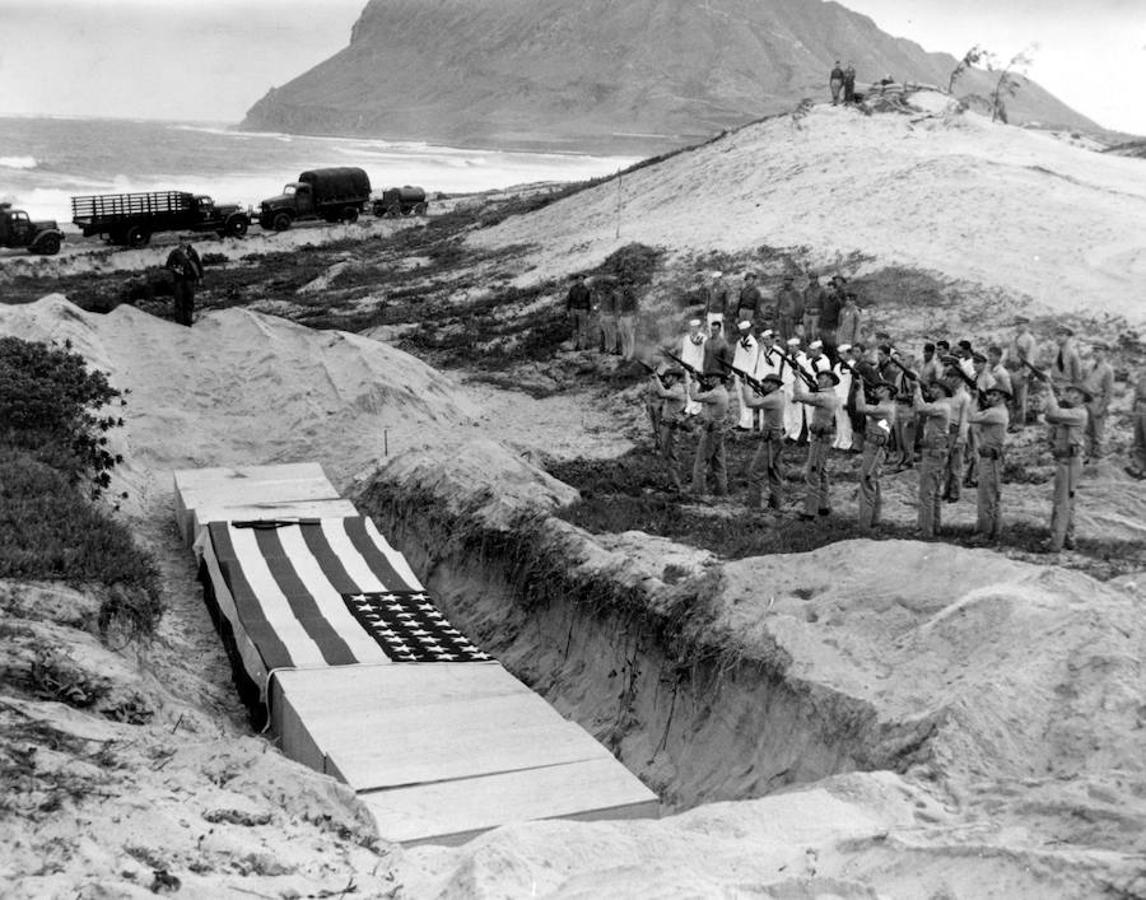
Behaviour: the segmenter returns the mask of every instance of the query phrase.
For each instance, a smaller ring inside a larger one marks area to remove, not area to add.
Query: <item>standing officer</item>
[[[977,432],[977,452],[979,459],[977,494],[977,529],[981,541],[997,543],[1001,537],[1001,512],[1000,505],[1002,477],[1004,465],[1004,444],[1009,422],[1007,403],[1013,399],[1010,393],[1002,384],[996,384],[984,390],[981,409],[970,411],[968,418],[969,423]]]
[[[570,288],[567,295],[567,315],[572,319],[576,350],[584,350],[591,349],[591,342],[589,325],[591,310],[591,293],[586,285],[584,273],[577,273],[573,284]]]
[[[678,367],[669,367],[659,377],[655,374],[650,376],[650,395],[660,403],[657,417],[658,449],[668,471],[669,477],[675,490],[679,493],[683,491],[679,468],[679,456],[675,444],[677,432],[681,426],[687,399],[684,383],[684,370]]]
[[[1055,339],[1058,349],[1051,367],[1051,378],[1061,384],[1081,384],[1084,376],[1081,357],[1074,339],[1074,330],[1064,324],[1060,324],[1055,331]]]
[[[1136,385],[1132,409],[1133,435],[1132,445],[1130,451],[1130,465],[1125,468],[1126,473],[1139,480],[1146,479],[1146,368],[1140,371]]]
[[[757,277],[756,272],[750,271],[744,275],[743,284],[738,296],[736,314],[732,323],[733,327],[741,321],[755,322],[762,303],[762,296],[759,288],[756,283]]]
[[[856,394],[857,412],[866,417],[859,483],[859,526],[861,530],[868,531],[879,522],[882,503],[880,478],[887,445],[895,425],[896,415],[896,404],[894,399],[895,385],[882,379],[871,386],[877,402],[873,405],[869,405],[862,390]]]
[[[165,264],[174,276],[174,316],[177,323],[188,327],[192,327],[195,295],[198,283],[203,278],[203,269],[199,255],[190,243],[183,242],[177,245],[170,253]]]
[[[799,515],[802,520],[814,519],[817,514],[822,516],[831,514],[830,486],[827,468],[827,461],[835,432],[835,415],[840,402],[834,390],[839,377],[829,369],[818,373],[816,377],[817,389],[814,393],[807,390],[802,379],[797,379],[792,386],[795,400],[813,408],[809,428],[809,446],[805,472],[806,490],[804,511]]]
[[[1035,365],[1037,349],[1037,343],[1031,331],[1028,318],[1019,315],[1014,321],[1016,333],[1005,353],[1005,366],[1011,374],[1013,399],[1010,429],[1014,433],[1027,424],[1028,414],[1028,394],[1030,382],[1030,371],[1025,364]]]
[[[921,459],[919,469],[919,500],[918,523],[922,539],[932,539],[939,530],[941,521],[941,492],[946,473],[947,456],[950,443],[950,425],[953,412],[950,400],[953,392],[951,385],[943,381],[928,382],[926,399],[920,381],[915,381],[913,395],[913,412],[922,418]]]
[[[1104,436],[1106,419],[1113,394],[1114,372],[1106,357],[1109,345],[1101,341],[1093,341],[1092,345],[1092,358],[1087,368],[1084,383],[1093,396],[1093,400],[1088,403],[1088,413],[1086,462],[1095,463],[1104,457]]]
[[[776,298],[776,318],[781,338],[786,342],[796,335],[797,317],[802,309],[803,299],[794,286],[794,279],[792,275],[787,274],[782,277],[782,284]]]
[[[1055,459],[1054,495],[1050,528],[1049,551],[1057,553],[1063,549],[1075,550],[1074,529],[1075,495],[1081,474],[1083,445],[1088,416],[1085,405],[1094,399],[1084,384],[1069,384],[1064,387],[1061,403],[1058,394],[1058,389],[1052,379],[1050,394],[1047,399],[1046,422],[1052,426],[1051,433],[1052,452]]]
[[[748,394],[746,401],[749,408],[762,410],[763,422],[760,434],[760,445],[751,462],[748,471],[748,506],[755,509],[761,507],[764,481],[768,484],[769,497],[768,506],[774,510],[780,510],[782,502],[783,476],[781,468],[781,456],[784,443],[784,410],[787,402],[782,391],[782,379],[777,374],[769,374],[760,379],[761,391],[746,389]]]
[[[691,492],[698,497],[705,496],[707,475],[711,470],[715,483],[715,496],[724,496],[728,495],[726,460],[724,438],[724,427],[729,405],[729,397],[724,384],[724,376],[713,373],[703,373],[698,384],[690,388],[690,398],[702,405],[700,434],[694,462]]]

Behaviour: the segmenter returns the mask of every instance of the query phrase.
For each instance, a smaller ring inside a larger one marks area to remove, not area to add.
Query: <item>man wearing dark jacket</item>
[[[199,255],[191,244],[184,242],[176,246],[169,255],[165,265],[172,272],[174,279],[174,316],[177,323],[188,327],[192,327],[195,294],[198,282],[203,278],[203,269]]]

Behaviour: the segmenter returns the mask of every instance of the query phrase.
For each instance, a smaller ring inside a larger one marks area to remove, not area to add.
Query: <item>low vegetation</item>
[[[101,372],[92,372],[70,345],[56,346],[9,337],[0,339],[0,489],[0,578],[55,580],[103,585],[107,598],[99,620],[106,629],[114,620],[134,634],[150,634],[161,613],[158,570],[151,559],[136,545],[128,529],[100,499],[111,484],[111,471],[122,459],[108,449],[108,432],[124,423],[116,407],[124,399]]]

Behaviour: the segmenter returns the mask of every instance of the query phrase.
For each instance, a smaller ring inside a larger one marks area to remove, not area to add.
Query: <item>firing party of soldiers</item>
[[[735,277],[722,272],[697,273],[698,312],[674,343],[650,355],[636,333],[637,293],[614,277],[576,278],[567,299],[575,347],[636,358],[650,373],[645,401],[657,451],[671,490],[687,500],[734,497],[743,489],[747,507],[808,520],[852,515],[861,533],[880,528],[884,474],[914,470],[918,479],[917,537],[928,541],[943,536],[944,507],[966,500],[976,505],[975,543],[998,545],[1006,529],[1004,486],[1008,439],[1045,422],[1054,468],[1046,550],[1051,553],[1075,548],[1074,506],[1083,468],[1107,456],[1106,426],[1115,381],[1106,342],[1079,340],[1070,326],[1059,322],[1051,335],[1036,335],[1029,318],[1016,316],[1010,336],[990,342],[958,336],[922,341],[918,357],[894,344],[888,334],[867,328],[859,298],[843,274],[809,273],[802,291],[791,273],[783,274],[771,293],[765,292],[756,272]],[[1146,376],[1139,380],[1132,422],[1137,430],[1127,474],[1146,480]],[[833,507],[830,460],[843,457],[858,480],[854,514]],[[734,429],[755,441],[745,472],[729,472],[724,437]],[[788,471],[802,470],[803,491],[792,493]]]

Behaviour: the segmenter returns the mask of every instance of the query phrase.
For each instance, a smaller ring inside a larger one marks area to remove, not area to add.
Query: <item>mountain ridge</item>
[[[592,150],[636,144],[651,150],[688,144],[721,130],[791,109],[803,98],[827,99],[827,74],[834,60],[854,60],[861,84],[891,74],[895,79],[944,85],[958,60],[946,53],[930,53],[910,40],[888,36],[869,18],[837,3],[802,0],[632,0],[494,0],[477,10],[465,0],[369,0],[353,27],[348,47],[257,101],[241,124],[244,129],[381,137],[475,146],[539,146]],[[1100,128],[1030,81],[1007,103],[1012,120],[1096,131]],[[971,69],[958,82],[962,94],[989,94],[995,76]]]

